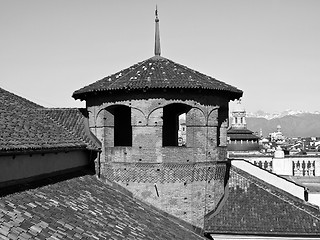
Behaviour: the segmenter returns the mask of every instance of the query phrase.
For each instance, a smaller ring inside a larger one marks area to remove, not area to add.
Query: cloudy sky
[[[235,86],[244,91],[244,95],[242,101],[247,111],[265,110],[271,112],[278,112],[287,109],[313,111],[320,110],[320,0],[203,0],[199,1],[177,0],[139,0],[133,1],[107,0],[0,0],[0,87],[15,93],[47,107],[84,107],[86,103],[74,100],[71,96],[75,90],[153,56],[154,38],[154,10],[157,3],[159,12],[162,56]]]

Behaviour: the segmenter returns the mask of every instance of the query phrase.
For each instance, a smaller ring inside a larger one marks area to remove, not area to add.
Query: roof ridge
[[[72,130],[68,128],[63,124],[48,114],[47,112],[43,111],[47,117],[60,127],[61,127],[68,133],[72,135],[70,136],[72,136],[79,141],[81,141],[85,146],[86,144],[86,149],[88,144],[89,143],[87,143],[80,137],[76,136],[76,135]]]
[[[41,110],[43,111],[52,119],[60,125],[58,126],[62,126],[65,131],[66,129],[68,133],[70,133],[78,139],[79,139],[85,144],[87,149],[92,149],[90,148],[97,149],[101,149],[100,142],[96,136],[90,131],[89,126],[87,119],[84,113],[80,110],[87,110],[84,108],[57,108],[47,109],[49,108]],[[65,123],[65,121],[59,121],[59,118],[55,118],[55,117],[50,115],[50,110],[55,111],[59,111],[64,112],[65,110],[70,111],[74,111],[75,113],[76,114],[81,116],[79,120],[82,123],[80,123],[83,127],[81,131],[83,130],[86,135],[84,136],[83,136],[71,128],[71,130]]]
[[[289,193],[288,193],[281,189],[268,183],[257,177],[237,167],[233,166],[231,167],[232,171],[233,169],[233,168],[237,170],[233,172],[242,177],[254,184],[261,189],[267,191],[274,196],[279,199],[286,202],[296,208],[314,217],[318,220],[320,220],[320,215],[316,215],[311,213],[311,212],[304,208],[298,206],[292,201],[285,197],[281,197],[281,196],[274,193],[273,191],[278,191],[282,194],[289,197],[301,202],[301,204],[304,204],[315,209],[316,211],[316,206],[309,203]],[[271,186],[273,189],[270,191],[265,187],[262,186],[262,182],[267,185]],[[237,171],[241,172],[241,171],[246,173],[250,176],[249,178],[243,175],[240,175]],[[253,178],[257,179],[256,180],[256,181],[252,179]],[[319,211],[319,206],[318,209]]]
[[[31,101],[24,97],[14,93],[5,89],[0,87],[0,91],[3,91],[10,95],[15,96],[13,97],[17,98],[22,101],[28,105],[34,105],[31,107],[32,106],[28,106],[28,108],[33,108],[31,109],[40,108],[44,108],[44,106],[38,104],[32,101]]]

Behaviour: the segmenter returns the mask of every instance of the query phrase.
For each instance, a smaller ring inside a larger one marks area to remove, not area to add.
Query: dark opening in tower
[[[114,117],[114,146],[132,146],[132,136],[131,115],[131,108],[123,105],[119,105],[108,108],[108,110]]]
[[[163,146],[182,146],[186,145],[186,141],[187,141],[185,133],[186,133],[186,114],[191,108],[191,107],[185,104],[175,103],[174,104],[170,104],[164,107],[163,110],[163,133],[162,138],[163,142]]]

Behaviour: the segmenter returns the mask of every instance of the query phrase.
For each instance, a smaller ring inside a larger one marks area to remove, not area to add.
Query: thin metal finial
[[[156,56],[160,56],[161,55],[160,40],[159,24],[158,11],[157,6],[156,4],[155,17],[155,46],[154,53]]]
[[[156,18],[156,21],[159,21],[158,17],[158,13],[157,6],[156,4],[155,14]]]

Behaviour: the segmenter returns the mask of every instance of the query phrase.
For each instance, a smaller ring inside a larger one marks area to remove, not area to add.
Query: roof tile
[[[242,97],[242,91],[230,85],[191,69],[185,66],[176,63],[168,59],[159,56],[155,56],[144,61],[136,64],[128,68],[106,77],[96,82],[78,90],[73,93],[73,97],[76,99],[85,99],[84,95],[87,93],[105,91],[126,90],[143,89],[147,88],[152,89],[174,88],[193,89],[197,88],[202,89],[225,91],[233,94],[237,98]]]
[[[19,238],[60,239],[68,238],[73,239],[77,238],[82,239],[148,239],[205,239],[189,228],[187,223],[183,223],[175,218],[130,196],[124,194],[98,180],[95,176],[85,175],[67,180],[55,182],[45,186],[4,196],[0,198],[0,238],[15,233]],[[12,223],[8,228],[5,223]]]
[[[227,132],[227,136],[231,139],[243,139],[254,140],[259,139],[259,137],[253,134],[253,132],[247,129],[241,129],[231,127]]]
[[[88,119],[88,114],[86,109],[72,108],[49,108],[51,109],[45,108],[47,109],[41,109],[41,111],[45,112],[48,116],[63,126],[77,137],[83,140],[87,145],[89,149],[96,150],[101,149],[101,142],[96,138],[94,134],[92,134],[89,128]]]
[[[0,107],[0,154],[24,152],[28,152],[37,150],[60,149],[86,149],[88,145],[92,149],[97,149],[96,143],[86,133],[83,118],[76,110],[68,110],[69,115],[66,119],[73,119],[73,122],[63,122],[67,125],[60,124],[47,112],[51,112],[38,105],[5,90],[0,87],[0,98],[1,102]],[[77,134],[71,134],[72,130]],[[67,130],[69,127],[70,131]]]
[[[205,219],[205,232],[219,234],[250,234],[300,236],[316,236],[320,234],[320,213],[319,209],[269,184],[233,166],[230,173],[228,197],[219,211],[210,213]]]

